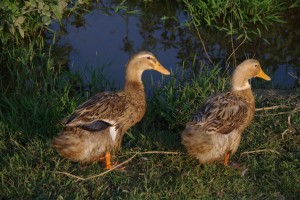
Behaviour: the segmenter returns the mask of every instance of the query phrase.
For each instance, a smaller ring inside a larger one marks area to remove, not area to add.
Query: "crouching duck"
[[[260,64],[256,59],[248,59],[238,65],[233,74],[231,83],[232,87],[230,92],[226,92],[215,96],[209,97],[195,114],[190,122],[186,123],[186,127],[181,136],[183,144],[190,155],[198,159],[200,163],[211,163],[215,161],[221,161],[224,165],[228,165],[230,155],[235,153],[240,143],[241,135],[244,130],[250,123],[253,118],[255,110],[255,106],[254,97],[248,80],[255,77],[259,77],[268,80],[272,79],[262,71]]]
[[[111,153],[115,152],[119,149],[123,137],[127,130],[141,120],[145,113],[146,109],[146,101],[143,83],[142,82],[142,73],[146,70],[155,70],[168,76],[171,73],[163,67],[152,53],[143,51],[134,55],[129,61],[126,66],[125,86],[123,90],[111,92],[103,92],[95,95],[79,106],[68,118],[64,120],[64,128],[61,134],[53,140],[53,145],[60,155],[71,160],[86,163],[96,161],[104,161],[106,169],[111,169]]]

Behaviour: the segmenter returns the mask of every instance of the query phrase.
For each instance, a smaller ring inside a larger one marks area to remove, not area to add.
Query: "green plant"
[[[184,70],[182,74],[175,72],[171,78],[163,87],[155,91],[153,96],[150,101],[152,106],[154,106],[149,108],[150,116],[154,114],[153,119],[157,120],[162,124],[166,124],[166,128],[172,128],[172,129],[184,126],[185,122],[189,120],[193,113],[200,105],[206,97],[217,93],[223,91],[226,87],[228,79],[227,72],[221,74],[221,69],[218,65],[213,67],[208,67],[203,64],[199,66],[191,66],[194,68],[201,69],[196,73],[192,72],[188,73],[188,70]]]
[[[27,35],[33,35],[37,30],[42,30],[46,27],[51,24],[51,19],[61,20],[64,10],[68,6],[69,0],[52,1],[44,0],[15,1],[9,0],[4,0],[0,2],[0,15],[1,19],[0,26],[0,31],[2,43],[3,43],[5,39],[9,39],[4,35],[8,32],[15,36],[17,34],[23,38]]]
[[[237,0],[239,1],[229,0],[224,1],[220,0],[211,0],[207,1],[199,0],[183,0],[187,10],[191,17],[191,19],[197,27],[206,26],[230,36],[234,36],[238,39],[243,38],[251,39],[255,36],[261,37],[262,31],[266,31],[276,23],[284,23],[282,16],[285,11],[292,7],[296,7],[299,5],[299,1],[290,2],[284,1],[262,0],[264,1],[256,0],[253,1],[249,0]]]
[[[0,190],[0,199],[200,199],[298,199],[300,188],[299,131],[300,115],[296,108],[300,106],[298,90],[293,97],[276,98],[261,97],[256,99],[257,108],[280,105],[288,106],[277,109],[257,112],[254,120],[244,133],[238,152],[231,159],[240,163],[241,167],[236,169],[215,164],[201,165],[195,160],[186,155],[180,143],[180,135],[186,122],[197,107],[209,96],[227,89],[229,78],[227,71],[223,73],[218,66],[209,67],[205,65],[192,64],[197,72],[189,73],[190,68],[185,68],[185,73],[176,73],[169,79],[165,79],[162,87],[153,91],[153,96],[149,98],[147,112],[142,121],[127,132],[123,142],[121,151],[115,161],[121,162],[137,154],[135,158],[126,164],[126,171],[113,171],[89,180],[82,180],[75,177],[88,177],[103,173],[103,169],[96,163],[85,165],[74,163],[59,156],[51,146],[51,141],[61,130],[61,120],[73,111],[75,107],[86,99],[83,80],[77,75],[72,75],[57,60],[53,53],[52,45],[46,45],[43,34],[26,32],[25,39],[21,38],[18,27],[15,25],[15,36],[10,33],[6,24],[2,31],[0,50]],[[90,94],[115,85],[102,76],[102,64],[100,70],[95,72],[91,71]],[[143,154],[138,152],[147,150],[168,151],[177,151],[176,155],[151,153]],[[21,28],[27,27],[27,19],[21,24]],[[28,24],[41,30],[38,25]]]

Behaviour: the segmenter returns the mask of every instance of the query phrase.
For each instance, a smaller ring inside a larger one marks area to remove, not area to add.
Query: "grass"
[[[112,171],[103,175],[104,170],[96,163],[81,165],[60,157],[50,144],[52,140],[61,130],[61,120],[72,112],[78,104],[86,100],[86,93],[81,77],[68,73],[57,58],[53,57],[52,46],[46,46],[41,31],[31,30],[36,33],[32,39],[28,34],[25,41],[16,33],[11,40],[9,34],[1,32],[0,63],[1,68],[0,85],[0,199],[200,199],[300,199],[300,137],[299,132],[300,112],[293,109],[300,107],[299,90],[291,97],[277,98],[265,96],[256,98],[256,107],[265,107],[284,104],[288,107],[264,111],[258,111],[254,121],[244,132],[240,146],[232,161],[238,162],[242,165],[239,170],[217,164],[202,165],[188,156],[180,143],[180,136],[186,122],[194,111],[208,96],[228,89],[229,73],[221,73],[220,67],[194,66],[201,69],[196,73],[174,75],[164,80],[164,85],[152,92],[152,96],[148,98],[148,108],[143,120],[128,131],[123,140],[122,149],[114,159],[120,163],[127,160],[126,171]],[[105,88],[112,88],[113,84],[104,78],[101,71],[92,73],[92,78],[89,92],[93,94]],[[291,116],[291,125],[287,120],[292,110],[296,111]],[[155,153],[152,151],[167,152],[175,152],[179,154]],[[261,82],[255,81],[254,87],[260,87]],[[26,31],[25,22],[21,27]]]
[[[81,94],[74,96],[69,94],[72,88],[68,83],[62,85],[60,81],[54,82],[50,91],[36,94],[21,92],[8,95],[2,95],[0,99],[1,116],[0,129],[0,178],[1,182],[0,193],[0,199],[32,198],[41,199],[141,199],[195,199],[199,198],[208,199],[222,198],[227,199],[276,199],[280,198],[295,199],[299,196],[300,167],[299,136],[300,112],[292,114],[292,125],[296,128],[294,132],[288,132],[282,137],[282,133],[288,128],[287,114],[268,117],[266,115],[289,111],[300,105],[299,92],[297,98],[279,99],[263,97],[257,98],[257,107],[264,107],[276,105],[287,105],[291,107],[266,111],[259,111],[253,123],[248,127],[243,136],[238,152],[231,158],[242,165],[241,169],[228,168],[218,164],[206,165],[201,165],[187,155],[180,143],[180,134],[184,127],[185,122],[190,116],[194,109],[211,93],[222,91],[228,88],[228,75],[216,77],[216,73],[220,73],[216,67],[210,73],[204,68],[199,74],[190,77],[189,81],[180,81],[175,75],[170,79],[165,81],[166,85],[154,92],[153,97],[148,99],[148,110],[143,120],[129,131],[123,141],[122,148],[115,160],[120,163],[132,157],[136,152],[157,151],[180,152],[174,155],[162,154],[139,154],[126,164],[126,172],[113,171],[99,177],[83,180],[58,172],[64,172],[80,177],[85,178],[100,174],[105,171],[96,163],[83,166],[60,157],[50,145],[51,140],[56,136],[61,128],[59,122],[66,116],[84,99]],[[262,152],[256,150],[267,150]],[[57,80],[62,80],[57,76]],[[254,153],[244,153],[250,151]]]
[[[221,0],[211,0],[207,1],[199,0],[183,0],[187,10],[194,24],[200,28],[204,26],[209,27],[206,29],[212,29],[228,36],[234,36],[235,39],[247,38],[249,40],[267,35],[270,28],[275,24],[280,24],[285,23],[283,19],[283,14],[292,8],[298,7],[300,1],[278,1],[266,0],[262,1],[256,0],[245,0],[241,1],[237,0],[236,1],[228,0],[223,1]]]

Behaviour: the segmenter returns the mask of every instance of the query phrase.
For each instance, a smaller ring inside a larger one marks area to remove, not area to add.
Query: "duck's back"
[[[250,105],[250,101],[243,97],[230,92],[227,92],[208,98],[195,114],[191,122],[187,123],[186,128],[182,134],[182,143],[190,154],[196,156],[201,163],[213,162],[213,161],[221,159],[225,152],[235,152],[240,142],[241,133],[251,121],[253,116],[251,113]]]
[[[73,114],[64,121],[65,127],[63,131],[58,137],[54,139],[53,144],[54,146],[61,155],[73,161],[88,162],[96,161],[107,151],[113,151],[119,148],[124,134],[129,128],[141,120],[145,112],[146,108],[145,96],[144,93],[129,92],[122,90],[123,91],[111,92],[105,92],[97,94],[78,107]]]

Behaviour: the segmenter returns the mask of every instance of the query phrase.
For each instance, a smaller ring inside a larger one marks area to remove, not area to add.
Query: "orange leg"
[[[109,170],[116,166],[116,163],[111,163],[111,156],[110,152],[106,152],[105,155],[105,156],[100,158],[100,162],[105,164],[105,165],[104,169]],[[116,169],[120,170],[124,170],[126,168],[124,167],[119,167]]]
[[[230,152],[227,152],[224,157],[224,165],[227,166],[228,166],[230,156]]]
[[[111,161],[111,156],[110,152],[106,152],[105,155],[105,169],[109,170],[110,169],[112,168]]]

